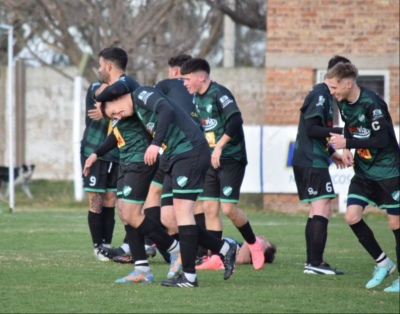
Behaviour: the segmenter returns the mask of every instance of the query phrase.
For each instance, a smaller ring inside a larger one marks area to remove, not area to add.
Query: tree
[[[238,18],[242,11],[259,8],[259,0],[237,1],[236,10],[232,11],[226,8],[223,1],[197,0],[76,0],[72,1],[62,0],[0,0],[0,20],[14,26],[15,38],[14,54],[23,57],[27,55],[32,56],[34,61],[50,67],[68,77],[58,65],[68,64],[78,67],[85,53],[89,54],[89,64],[83,76],[90,82],[97,79],[97,69],[98,53],[106,46],[117,45],[126,50],[130,58],[127,72],[135,76],[144,84],[154,84],[158,73],[165,69],[167,58],[178,53],[187,53],[201,57],[216,55],[221,51],[222,23],[222,15],[227,14],[240,24],[261,27],[259,22],[252,23],[246,18]],[[6,36],[0,36],[0,64],[6,60]]]

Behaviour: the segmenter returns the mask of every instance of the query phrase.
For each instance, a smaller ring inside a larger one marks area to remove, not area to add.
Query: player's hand
[[[343,162],[342,160],[342,156],[336,152],[331,155],[331,159],[335,165],[336,165],[337,169],[342,169],[346,168],[346,166]]]
[[[89,117],[94,120],[99,120],[103,118],[103,116],[100,109],[100,103],[96,103],[95,105],[96,109],[92,109],[88,110],[88,117]]]
[[[87,158],[83,169],[83,175],[86,176],[89,174],[90,167],[97,161],[97,155],[93,153]]]
[[[350,149],[344,149],[343,152],[342,157],[342,161],[346,167],[350,167],[354,166],[354,157]]]
[[[156,163],[160,149],[160,147],[152,144],[147,149],[144,156],[144,163],[148,165],[152,165]]]
[[[215,146],[215,147],[211,155],[211,162],[212,166],[216,169],[220,167],[220,157],[222,153],[222,149],[218,146]]]
[[[330,133],[331,137],[330,138],[330,142],[335,149],[342,149],[346,148],[346,140],[342,135],[333,133]]]

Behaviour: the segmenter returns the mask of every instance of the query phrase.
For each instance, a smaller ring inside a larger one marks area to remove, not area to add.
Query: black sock
[[[306,263],[309,264],[310,262],[311,257],[309,256],[311,255],[310,252],[311,241],[310,238],[310,226],[312,219],[313,218],[308,217],[305,229],[306,248]]]
[[[180,242],[180,247],[182,263],[182,270],[185,272],[195,274],[195,267],[196,251],[198,240],[198,234],[196,225],[187,225],[183,226],[178,226],[181,241]]]
[[[88,223],[92,239],[93,245],[95,248],[101,245],[103,241],[102,224],[102,219],[101,214],[96,213],[89,211],[88,214]]]
[[[327,231],[328,219],[322,216],[314,215],[310,224],[310,239],[311,243],[310,250],[310,263],[314,266],[318,266],[322,263],[323,259],[323,255],[325,247],[326,235]]]
[[[366,250],[375,261],[380,257],[383,252],[383,251],[376,240],[372,231],[362,218],[359,222],[352,225],[350,225],[350,227],[358,239],[359,241]]]
[[[173,243],[174,239],[166,233],[166,231],[159,226],[159,224],[149,217],[145,215],[145,217],[143,221],[137,229],[138,231],[152,240],[156,245],[158,247],[165,250],[168,250]]]
[[[102,218],[102,222],[103,240],[105,244],[111,244],[115,225],[115,207],[104,207],[103,205],[102,210],[102,215],[101,213]]]
[[[224,242],[221,238],[218,238],[213,235],[205,229],[198,225],[196,225],[198,232],[198,244],[211,251],[212,252],[219,252],[223,246]]]
[[[237,228],[246,242],[249,244],[254,244],[256,241],[256,237],[250,225],[249,220],[246,224],[239,228]]]
[[[146,252],[144,246],[144,236],[134,228],[133,227],[129,225],[125,225],[126,235],[129,245],[132,257],[135,261],[140,261],[147,260]]]

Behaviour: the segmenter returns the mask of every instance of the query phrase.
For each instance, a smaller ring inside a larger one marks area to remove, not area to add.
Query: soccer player
[[[224,279],[228,279],[234,271],[237,245],[222,240],[214,237],[196,224],[194,219],[193,210],[197,195],[201,192],[204,181],[204,176],[210,161],[210,152],[202,132],[185,112],[170,99],[156,88],[144,86],[138,88],[132,93],[126,93],[126,89],[117,84],[113,84],[104,90],[96,99],[102,102],[101,106],[103,115],[113,119],[122,120],[134,115],[142,122],[142,132],[148,132],[154,137],[144,153],[144,165],[151,166],[156,164],[161,146],[166,159],[165,169],[166,175],[171,176],[174,212],[178,224],[183,273],[177,277],[161,282],[162,286],[177,287],[198,287],[198,282],[195,269],[196,252],[198,243],[223,255],[225,268]],[[168,237],[159,238],[160,232],[155,230],[161,227],[155,225],[150,218],[146,219],[141,212],[142,206],[136,206],[130,213],[129,222],[140,234],[147,235],[157,246]],[[151,271],[148,269],[141,269],[128,276],[145,277]],[[136,258],[135,252],[132,252]]]
[[[345,272],[333,268],[325,262],[323,256],[326,247],[328,223],[331,213],[331,200],[336,197],[328,168],[331,160],[339,167],[343,167],[341,156],[329,144],[330,132],[342,133],[342,128],[333,126],[333,99],[325,82],[315,85],[305,99],[301,108],[295,147],[292,163],[294,175],[300,201],[311,204],[305,229],[306,249],[306,262],[304,268],[304,274],[341,275]],[[336,55],[328,61],[328,70],[339,62],[350,62],[347,58]]]
[[[206,175],[203,193],[199,197],[203,204],[207,229],[217,237],[222,239],[222,221],[219,215],[220,205],[223,212],[234,224],[248,244],[252,255],[253,267],[258,270],[264,266],[264,256],[259,239],[257,239],[248,220],[246,215],[238,206],[241,185],[244,177],[247,160],[242,116],[234,97],[228,89],[210,79],[210,66],[206,60],[199,58],[192,58],[183,64],[181,68],[181,74],[185,81],[185,85],[189,92],[194,95],[194,100],[205,131],[205,136],[212,151],[211,162]]]
[[[327,84],[332,94],[338,101],[341,116],[344,122],[344,135],[332,133],[330,142],[336,149],[344,149],[343,160],[346,165],[353,166],[355,174],[352,179],[349,187],[345,220],[361,244],[376,263],[372,279],[365,284],[367,289],[373,288],[381,284],[385,278],[395,271],[396,265],[384,252],[376,240],[372,231],[363,219],[363,211],[368,204],[377,206],[381,209],[386,210],[389,226],[395,237],[397,261],[398,267],[400,259],[400,184],[399,163],[400,149],[395,134],[391,117],[387,105],[382,98],[374,92],[362,87],[358,86],[356,82],[358,74],[357,68],[351,64],[339,63],[326,73]],[[399,293],[399,277],[383,291]],[[354,159],[350,149],[355,149]]]
[[[117,181],[119,154],[116,148],[101,157],[98,163],[91,169],[87,176],[82,176],[83,180],[83,189],[88,195],[89,202],[88,219],[88,223],[94,249],[95,258],[100,261],[109,261],[108,257],[104,255],[99,251],[99,247],[103,246],[107,247],[111,246],[115,223],[116,186]],[[81,153],[81,164],[83,169],[86,160],[105,139],[109,131],[109,124],[111,121],[104,119],[97,120],[89,118],[91,111],[96,110],[95,93],[100,92],[106,85],[100,81],[96,81],[90,85],[86,95],[86,111],[85,128],[81,142],[80,155]],[[113,64],[112,67],[117,66]]]

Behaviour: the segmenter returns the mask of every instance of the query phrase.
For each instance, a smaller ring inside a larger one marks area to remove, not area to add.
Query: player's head
[[[185,80],[184,84],[188,90],[190,94],[200,93],[201,94],[206,91],[209,85],[209,81],[210,67],[209,63],[205,59],[197,58],[192,58],[183,64],[181,68],[181,75]]]
[[[181,76],[180,73],[181,66],[187,61],[191,59],[192,58],[190,55],[184,54],[179,54],[168,59],[168,78],[172,79],[173,78],[177,78]]]
[[[357,86],[356,82],[358,75],[358,70],[352,63],[347,63],[339,62],[328,71],[325,77],[325,81],[329,88],[330,92],[338,101],[347,100],[351,97],[353,91]]]
[[[102,50],[99,54],[99,65],[98,72],[101,80],[106,83],[110,83],[112,72],[116,70],[118,73],[118,77],[120,74],[120,72],[125,72],[128,60],[127,53],[123,49],[116,47],[109,47]]]
[[[208,76],[210,73],[210,66],[208,62],[204,59],[198,58],[193,58],[185,62],[181,67],[181,74],[184,75],[193,73],[198,72],[205,72]]]
[[[336,55],[330,59],[328,63],[328,66],[327,70],[329,70],[338,63],[341,62],[346,63],[350,63],[352,62],[348,59],[344,57],[339,55]]]
[[[106,117],[110,119],[114,119],[121,120],[129,117],[134,114],[133,103],[130,92],[121,96],[114,100],[101,103],[100,107],[103,117]]]
[[[264,263],[271,263],[273,262],[275,258],[275,254],[277,250],[277,249],[276,245],[266,240],[264,236],[257,236],[257,237],[260,241],[262,249],[264,253],[265,261]]]

